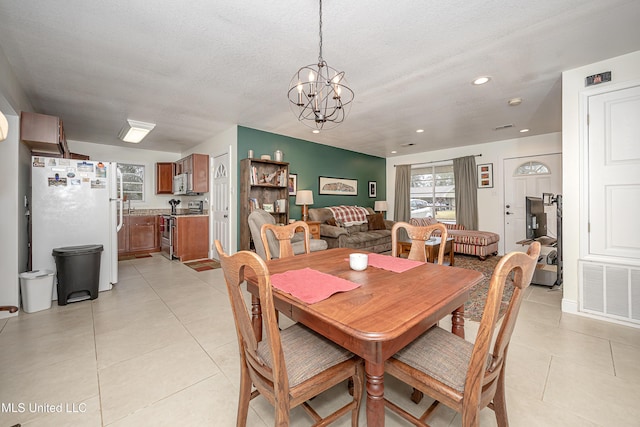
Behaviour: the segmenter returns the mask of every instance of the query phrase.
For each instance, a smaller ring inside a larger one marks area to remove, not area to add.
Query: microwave
[[[187,173],[179,174],[173,177],[173,195],[185,195],[189,194],[192,190],[192,186],[191,175]]]

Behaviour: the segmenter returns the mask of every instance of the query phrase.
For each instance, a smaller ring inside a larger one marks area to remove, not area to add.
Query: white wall
[[[88,155],[94,160],[137,164],[145,166],[145,202],[131,201],[131,207],[137,209],[170,209],[168,201],[175,196],[165,194],[155,195],[156,181],[156,170],[155,166],[156,162],[173,162],[183,157],[180,153],[173,153],[161,151],[150,150],[146,150],[124,146],[119,147],[93,143],[69,140],[68,144],[71,152]]]
[[[449,159],[471,155],[483,154],[481,157],[476,157],[476,164],[493,163],[494,187],[489,189],[478,189],[478,203],[479,229],[494,232],[500,234],[499,253],[504,254],[504,177],[503,164],[505,159],[556,153],[560,153],[562,149],[560,133],[547,134],[455,148],[389,158],[387,160],[387,200],[389,205],[388,218],[394,218],[393,210],[395,197],[395,165],[410,164],[416,164]]]
[[[640,82],[640,51],[563,72],[563,134],[562,138],[563,160],[563,200],[564,204],[563,221],[564,288],[563,297],[563,311],[577,312],[579,296],[578,287],[578,262],[581,246],[586,245],[588,237],[585,229],[581,225],[586,214],[586,202],[583,192],[588,182],[582,178],[584,163],[584,140],[582,134],[586,129],[586,112],[581,112],[581,97],[592,92],[601,90],[606,86],[613,88],[625,82]],[[612,82],[584,88],[585,77],[605,71],[612,71]]]
[[[9,130],[7,139],[0,143],[0,169],[2,177],[0,181],[0,204],[3,208],[2,221],[0,221],[0,246],[1,250],[0,263],[0,305],[19,305],[19,267],[18,263],[19,235],[17,224],[23,224],[18,219],[21,214],[24,218],[24,209],[18,204],[19,194],[19,165],[18,161],[19,151],[19,122],[18,117],[4,112],[8,120]],[[0,312],[0,318],[9,317],[8,311]]]

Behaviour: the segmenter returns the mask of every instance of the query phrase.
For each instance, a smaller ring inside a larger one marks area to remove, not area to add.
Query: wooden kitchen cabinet
[[[156,165],[156,194],[173,194],[173,178],[175,174],[176,164],[171,162],[157,162]]]
[[[209,192],[209,155],[205,154],[192,154],[175,162],[175,174],[190,174],[192,181],[191,193],[204,193]]]
[[[175,226],[173,240],[174,238],[174,255],[182,262],[199,259],[203,259],[208,258],[209,240],[209,219],[207,215],[200,216],[177,216]]]
[[[118,254],[120,255],[160,251],[159,228],[158,219],[158,215],[143,215],[141,216],[127,216],[123,217],[123,226],[118,234]]]

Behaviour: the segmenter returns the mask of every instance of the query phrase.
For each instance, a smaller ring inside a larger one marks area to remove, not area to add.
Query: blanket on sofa
[[[369,213],[366,208],[355,206],[345,206],[340,206],[328,207],[331,211],[336,221],[340,222],[343,226],[348,227],[353,225],[357,225],[367,223],[367,216]]]

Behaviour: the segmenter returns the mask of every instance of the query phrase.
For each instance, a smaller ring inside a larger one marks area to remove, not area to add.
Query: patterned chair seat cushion
[[[463,393],[468,368],[473,350],[473,344],[437,326],[434,326],[413,342],[395,354],[394,358],[420,371],[425,373],[452,388]],[[487,364],[491,359],[491,354],[488,355]]]
[[[353,357],[352,353],[340,347],[318,334],[300,324],[295,324],[279,332],[281,340],[290,387],[293,387],[328,369]],[[257,353],[267,366],[272,367],[272,357],[267,345],[264,340],[259,343]]]

